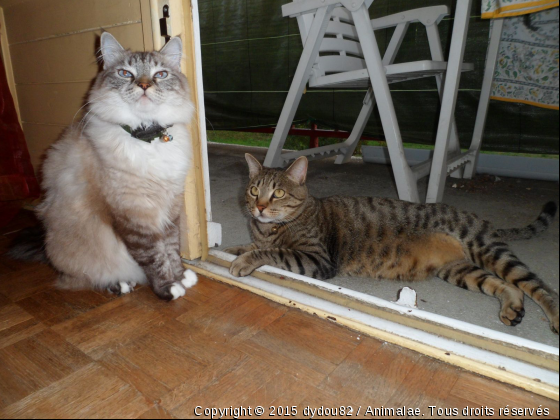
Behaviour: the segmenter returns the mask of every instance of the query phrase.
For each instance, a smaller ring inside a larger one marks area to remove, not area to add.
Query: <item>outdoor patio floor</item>
[[[419,308],[424,310],[553,346],[559,347],[558,336],[551,332],[546,317],[540,308],[529,298],[525,299],[526,314],[522,323],[515,327],[507,327],[498,319],[499,303],[495,298],[460,289],[436,278],[425,282],[415,283],[355,278],[335,277],[331,283],[395,302],[398,290],[405,286],[413,287],[417,291]],[[538,215],[544,203],[551,200],[558,201],[559,183],[509,178],[496,179],[492,176],[479,176],[472,180],[447,179],[444,202],[461,209],[471,211],[490,221],[497,227],[514,227],[523,226],[533,221]],[[209,161],[213,220],[222,224],[223,240],[221,248],[250,242],[248,222],[241,209],[244,204],[244,189],[248,180],[248,172],[244,156],[247,151],[262,161],[266,152],[266,148],[252,148],[209,143]],[[312,195],[319,197],[334,195],[374,196],[398,198],[389,165],[363,164],[361,158],[344,165],[335,165],[332,158],[311,162],[307,179],[307,184]],[[531,240],[511,242],[511,247],[518,256],[547,283],[557,291],[559,286],[559,225],[558,217],[546,232]],[[423,192],[426,187],[426,179],[419,185]]]

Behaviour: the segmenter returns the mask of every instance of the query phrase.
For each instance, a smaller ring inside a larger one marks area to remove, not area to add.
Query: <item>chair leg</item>
[[[458,131],[456,124],[455,118],[456,117],[452,116],[450,135],[448,146],[448,152],[457,155],[461,153],[461,149],[459,140]],[[438,86],[439,95],[441,101],[443,98],[443,87],[445,82],[445,78],[440,75],[436,76],[436,82]],[[450,177],[459,179],[463,178],[464,168],[460,167],[454,171],[449,174]]]
[[[472,0],[466,0],[457,2],[451,45],[450,54],[443,93],[442,103],[430,176],[426,201],[428,204],[442,201],[447,171],[448,141],[451,133],[453,118],[455,110],[464,52],[466,44]]]
[[[399,199],[415,202],[420,202],[416,179],[405,158],[401,135],[392,99],[378,45],[369,18],[367,7],[363,4],[358,10],[352,12],[354,22],[363,51],[373,90],[378,106],[390,156],[398,192]]]
[[[499,46],[503,29],[504,19],[494,19],[492,25],[485,70],[475,125],[472,142],[469,150],[472,154],[472,159],[466,164],[464,177],[470,179],[476,174],[477,161],[481,146],[486,120],[492,88],[493,77],[495,72],[499,50]]]
[[[345,153],[336,157],[335,164],[341,164],[349,162],[358,144],[376,103],[374,98],[372,89],[369,88],[364,99],[362,108],[352,131],[347,140],[345,141],[346,149]]]
[[[364,99],[364,104],[353,129],[348,139],[345,143],[347,146],[346,153],[337,157],[334,164],[340,164],[347,163],[351,158],[358,144],[376,103],[372,88],[370,87]],[[384,65],[389,65],[393,63],[396,57],[398,51],[403,41],[409,26],[408,22],[397,25],[393,34],[382,61]]]
[[[435,61],[445,61],[437,24],[433,24],[426,27],[427,34],[432,58]],[[459,154],[461,151],[458,132],[454,115],[453,116],[448,149],[452,154]],[[436,82],[440,98],[440,102],[443,98],[443,87],[445,83],[445,77],[442,75],[436,75]],[[450,174],[451,177],[456,178],[463,178],[463,168],[461,167]]]
[[[306,85],[310,77],[311,69],[319,52],[319,49],[327,27],[334,5],[328,5],[317,10],[312,24],[297,68],[278,122],[269,148],[264,162],[264,166],[269,167],[279,167],[283,166],[283,162],[281,158],[282,149],[285,142]]]

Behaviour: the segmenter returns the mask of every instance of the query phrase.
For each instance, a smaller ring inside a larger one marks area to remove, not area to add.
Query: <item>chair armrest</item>
[[[318,8],[326,6],[335,3],[340,3],[340,0],[295,0],[290,3],[288,3],[282,6],[282,11],[283,17],[296,17],[311,13],[315,13]]]
[[[359,8],[364,2],[368,9],[374,0],[294,0],[293,2],[283,5],[282,10],[283,17],[296,17],[310,13],[314,13],[318,8],[337,4],[346,6],[350,10]]]
[[[426,26],[429,26],[435,24],[439,24],[444,17],[450,14],[449,8],[444,5],[436,6],[414,9],[376,19],[371,20],[372,26],[374,30],[383,29],[396,26],[402,23],[407,23],[420,22]]]

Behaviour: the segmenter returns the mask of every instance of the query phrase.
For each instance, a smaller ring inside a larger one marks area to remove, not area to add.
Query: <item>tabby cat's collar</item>
[[[159,139],[164,142],[168,142],[173,140],[173,136],[167,133],[167,129],[173,126],[163,127],[159,125],[155,124],[147,127],[141,126],[133,130],[130,126],[126,125],[122,125],[120,126],[134,138],[148,143],[151,143],[154,139]]]

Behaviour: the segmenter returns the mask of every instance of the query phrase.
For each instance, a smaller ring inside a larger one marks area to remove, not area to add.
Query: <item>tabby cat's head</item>
[[[185,123],[189,121],[193,108],[189,98],[189,90],[186,77],[181,73],[180,66],[182,51],[182,40],[177,37],[171,39],[160,51],[146,52],[133,52],[124,49],[112,35],[106,32],[101,35],[101,51],[104,64],[103,70],[98,76],[90,93],[90,111],[103,120],[122,125],[127,125],[133,128],[154,123],[165,127],[176,123]]]
[[[246,199],[247,207],[252,217],[263,223],[276,223],[289,222],[298,216],[302,210],[308,195],[307,188],[305,184],[308,162],[304,156],[299,158],[285,171],[273,169],[263,168],[256,158],[249,154],[245,154],[249,169],[250,180],[246,192]]]

